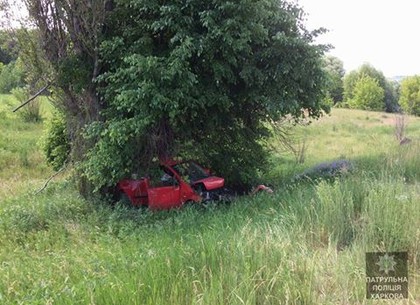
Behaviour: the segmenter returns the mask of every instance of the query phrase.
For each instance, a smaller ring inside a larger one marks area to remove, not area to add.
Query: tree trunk
[[[86,126],[95,121],[100,120],[101,105],[96,90],[95,78],[99,75],[101,68],[99,57],[99,38],[104,26],[106,12],[113,9],[113,0],[24,0],[30,14],[33,18],[39,30],[44,53],[53,71],[47,78],[58,88],[59,95],[57,105],[65,114],[71,147],[70,162],[75,166],[76,172],[75,177],[81,194],[86,196],[92,193],[92,185],[85,179],[80,166],[81,161],[85,160],[87,151],[94,145],[94,141],[83,138],[83,131]],[[71,70],[80,68],[83,72],[85,62],[91,70],[86,70],[88,75],[83,75],[82,79],[89,80],[80,88],[81,79],[77,73],[73,74]],[[71,64],[74,59],[82,63],[82,67],[73,67]],[[65,62],[70,62],[70,66],[65,66]]]

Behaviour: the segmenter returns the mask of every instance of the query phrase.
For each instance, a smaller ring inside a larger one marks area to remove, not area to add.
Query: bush
[[[63,167],[67,160],[70,152],[70,147],[68,135],[66,125],[64,118],[62,114],[57,111],[52,118],[48,123],[47,132],[43,145],[43,150],[46,156],[48,163],[52,166],[54,170],[58,170]]]

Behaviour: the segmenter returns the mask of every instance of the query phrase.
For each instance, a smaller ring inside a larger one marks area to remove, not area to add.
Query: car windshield
[[[190,161],[187,162],[179,163],[173,166],[173,168],[182,178],[186,180],[190,183],[209,177],[209,174],[200,166],[194,162]]]

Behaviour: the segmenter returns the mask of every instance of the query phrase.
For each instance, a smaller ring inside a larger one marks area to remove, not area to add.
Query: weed
[[[395,120],[394,131],[396,139],[398,142],[399,143],[405,139],[406,121],[404,114],[400,114],[395,116]]]

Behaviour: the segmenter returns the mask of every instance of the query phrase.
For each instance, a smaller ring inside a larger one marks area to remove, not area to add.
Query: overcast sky
[[[358,68],[364,63],[369,63],[381,71],[388,77],[420,74],[420,0],[401,0],[397,1],[377,0],[295,0],[301,5],[307,14],[307,28],[312,29],[323,27],[330,29],[328,33],[323,35],[318,41],[322,43],[328,43],[333,45],[334,49],[329,53],[341,59],[347,72]],[[21,1],[9,0],[10,3]],[[25,11],[19,8],[19,12]]]
[[[364,63],[369,63],[382,72],[388,77],[420,74],[420,0],[401,0],[397,1],[375,0],[297,0],[307,14],[307,25],[310,30],[321,26],[331,30],[318,41],[332,44],[335,48],[329,52],[343,61],[346,72],[356,69]]]

